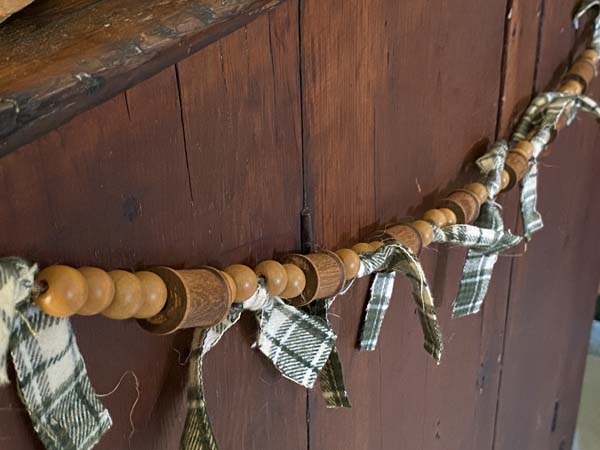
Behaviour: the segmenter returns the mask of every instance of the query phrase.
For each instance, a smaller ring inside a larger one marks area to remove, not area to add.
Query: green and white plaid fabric
[[[376,347],[383,320],[391,299],[396,271],[403,274],[411,281],[413,295],[424,336],[424,348],[439,363],[443,349],[442,335],[439,329],[434,302],[421,265],[417,257],[405,246],[399,242],[388,242],[373,252],[360,254],[361,268],[358,275],[360,277],[376,272],[372,285],[359,340],[359,350],[364,351],[373,351]]]
[[[193,336],[189,368],[187,394],[188,410],[180,445],[180,450],[218,450],[218,446],[212,430],[205,400],[202,371],[204,357],[219,341],[228,329],[232,327],[240,318],[244,307],[240,304],[234,304],[230,310],[227,317],[221,322],[208,330],[196,329]]]
[[[37,267],[28,263],[20,258],[12,257],[0,258],[0,386],[8,383],[9,381],[6,370],[10,339],[12,333],[16,307],[23,302],[29,300],[35,274]]]
[[[342,364],[339,355],[335,346],[334,346],[326,363],[319,374],[319,381],[321,392],[327,408],[351,408],[351,405],[345,384]],[[330,326],[328,317],[329,309],[337,297],[330,298],[313,302],[307,307],[311,315],[318,317],[323,320]],[[352,285],[354,280],[348,280],[339,295],[343,295]]]
[[[537,201],[537,185],[538,167],[537,160],[540,154],[547,146],[556,132],[558,124],[563,114],[567,114],[567,125],[571,124],[579,110],[590,113],[600,120],[600,106],[591,98],[581,95],[575,95],[559,92],[549,92],[536,97],[526,111],[516,127],[512,137],[512,143],[528,138],[534,147],[533,155],[530,161],[529,170],[521,182],[521,211],[523,222],[525,239],[530,240],[533,233],[544,227],[542,219],[536,207]]]
[[[453,318],[478,313],[484,301],[499,252],[518,244],[522,239],[505,230],[499,206],[494,200],[501,188],[501,175],[508,148],[507,142],[499,141],[493,145],[487,153],[477,160],[477,164],[484,178],[483,182],[488,192],[488,201],[482,206],[479,217],[473,225],[458,224],[441,229],[433,225],[434,231],[434,242],[438,242],[464,246],[469,248],[463,270],[458,292],[453,304]]]
[[[20,314],[16,317],[11,340],[11,353],[18,380],[20,395],[32,420],[33,426],[47,450],[85,450],[93,448],[112,424],[110,416],[98,399],[88,378],[84,362],[75,341],[75,337],[68,319],[52,317],[43,313],[35,304],[25,303],[19,307]]]
[[[579,29],[581,18],[588,13],[592,13],[594,22],[593,29],[593,34],[590,47],[600,52],[600,0],[583,0],[574,15],[573,24],[575,29]]]

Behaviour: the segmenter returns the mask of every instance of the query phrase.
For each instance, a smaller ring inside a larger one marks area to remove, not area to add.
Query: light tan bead
[[[447,219],[445,214],[439,209],[432,209],[425,212],[423,219],[433,223],[438,227],[445,227]]]
[[[455,214],[453,211],[448,208],[439,208],[440,211],[445,215],[446,219],[446,226],[454,225],[457,223],[457,219]]]
[[[376,250],[384,245],[385,244],[381,241],[370,241],[369,244],[373,250]]]
[[[518,152],[524,156],[525,158],[530,159],[532,158],[534,151],[534,147],[532,143],[530,141],[526,140],[521,140],[510,150]]]
[[[343,248],[336,251],[335,253],[339,256],[343,263],[344,267],[345,279],[348,280],[354,278],[358,273],[360,266],[360,259],[357,253],[353,250],[345,248]]]
[[[88,294],[88,285],[83,275],[74,268],[62,265],[54,265],[46,268],[39,272],[35,278],[36,282],[45,289],[34,299],[38,307],[47,314],[57,317],[67,317],[73,315],[85,304]]]
[[[469,184],[465,188],[465,189],[475,194],[477,197],[480,204],[481,205],[486,202],[486,201],[488,197],[488,193],[487,188],[481,183],[477,182]]]
[[[294,298],[302,294],[306,285],[306,278],[303,272],[299,267],[294,264],[282,264],[286,271],[288,281],[285,290],[279,295],[283,298]]]
[[[140,281],[142,288],[142,305],[134,316],[135,318],[142,319],[153,317],[161,311],[165,305],[167,300],[167,288],[163,280],[155,273],[147,271],[141,271],[134,274]]]
[[[586,60],[593,64],[597,64],[599,56],[597,51],[593,49],[588,48],[582,53],[581,58],[581,59]]]
[[[578,81],[573,79],[569,79],[560,84],[559,91],[561,92],[568,93],[572,95],[579,95],[583,93],[584,88],[583,84]]]
[[[228,273],[234,280],[236,287],[236,294],[234,298],[234,303],[241,303],[251,297],[257,289],[257,275],[250,267],[240,264],[234,264],[224,269],[224,272]]]
[[[501,173],[501,190],[502,190],[506,189],[510,182],[510,175],[507,170],[503,170]]]
[[[370,244],[366,243],[362,242],[364,243],[358,243],[353,246],[352,249],[353,250],[358,254],[364,253],[371,252],[374,250],[372,246]]]
[[[417,220],[412,222],[412,226],[417,230],[421,238],[422,247],[426,247],[432,242],[433,238],[433,229],[431,223],[424,220]]]
[[[235,282],[231,276],[227,273],[223,271],[219,271],[223,276],[227,284],[227,285],[229,292],[230,297],[233,299],[235,298],[237,290],[235,283]]]
[[[101,314],[112,319],[123,320],[133,317],[141,307],[143,297],[141,281],[132,273],[122,270],[114,270],[109,272],[109,274],[113,281],[115,286],[115,293],[113,301]]]
[[[265,278],[267,291],[274,296],[279,296],[285,289],[287,285],[287,273],[284,267],[279,262],[272,260],[266,260],[257,265],[254,270],[256,274]]]
[[[112,279],[106,271],[93,267],[82,267],[77,270],[84,276],[88,286],[88,294],[86,302],[77,312],[77,314],[86,316],[98,314],[108,307],[113,300],[115,292],[115,287]]]

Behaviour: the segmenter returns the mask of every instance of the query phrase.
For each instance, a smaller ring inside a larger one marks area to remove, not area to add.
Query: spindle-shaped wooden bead
[[[159,276],[152,272],[148,271],[139,271],[134,274],[140,281],[142,289],[142,304],[141,306],[134,316],[135,318],[142,319],[151,317],[159,313],[163,308],[167,300],[167,289],[165,283]]]
[[[389,238],[393,239],[405,245],[414,253],[418,255],[421,251],[423,244],[421,236],[418,230],[412,224],[400,224],[391,227],[385,230],[385,235]]]
[[[304,273],[296,264],[283,264],[284,269],[286,270],[287,278],[287,284],[285,289],[279,296],[286,299],[294,298],[300,296],[304,290],[306,285],[306,278]]]
[[[447,219],[445,214],[439,209],[431,209],[426,211],[423,217],[423,219],[432,223],[440,228],[444,227],[447,223]]]
[[[47,314],[57,317],[67,317],[75,314],[85,304],[88,294],[88,285],[83,275],[77,270],[71,267],[60,265],[56,265],[47,267],[38,273],[34,280],[43,290],[36,296],[35,301],[38,307]]]
[[[477,198],[480,206],[487,201],[488,196],[488,192],[486,187],[482,183],[476,182],[470,184],[465,187],[465,190],[472,192]]]
[[[360,259],[357,253],[351,249],[343,248],[339,249],[335,252],[340,258],[344,266],[345,278],[347,280],[354,278],[357,275],[360,268]]]
[[[236,290],[236,294],[234,298],[234,302],[241,303],[251,297],[257,289],[257,275],[250,267],[240,264],[234,264],[224,269],[224,272],[228,273],[235,282]]]
[[[510,189],[516,185],[524,176],[527,172],[529,168],[529,159],[528,154],[521,149],[515,148],[508,152],[505,163],[505,169],[509,176],[509,182],[506,189]]]
[[[315,300],[331,297],[339,292],[343,286],[345,278],[344,267],[342,261],[335,253],[327,251],[305,255],[295,254],[286,255],[283,262],[295,264],[301,269],[305,276],[306,280],[306,285],[303,291],[299,296],[288,299],[291,304],[295,306],[303,306]]]
[[[133,273],[122,270],[113,270],[108,273],[112,279],[115,286],[115,294],[113,300],[109,306],[101,312],[103,315],[112,319],[122,320],[134,317],[142,305],[143,297],[141,282]]]
[[[368,253],[374,251],[374,248],[368,243],[363,242],[353,245],[352,250],[354,251],[358,254],[364,253]]]
[[[420,236],[422,245],[424,247],[428,246],[432,242],[433,238],[433,229],[431,223],[424,220],[418,220],[411,223],[411,224],[418,232]]]
[[[179,329],[190,328],[208,328],[220,322],[227,314],[233,301],[231,289],[223,272],[210,267],[192,270],[175,270],[168,267],[156,267],[149,270],[161,277],[167,288],[167,302],[159,313],[147,319],[142,319],[138,321],[143,328],[155,334],[169,334]]]
[[[115,292],[115,286],[113,280],[106,271],[93,267],[82,267],[77,270],[84,276],[88,286],[88,292],[87,299],[83,306],[77,312],[77,314],[86,316],[99,314],[109,306],[113,300]]]
[[[588,59],[584,58],[579,58],[571,67],[565,76],[563,80],[570,80],[572,79],[580,82],[583,86],[583,92],[586,92],[590,82],[591,82],[595,75],[595,64]]]
[[[440,206],[450,209],[455,214],[457,222],[466,224],[471,223],[478,217],[480,207],[479,198],[472,192],[465,189],[460,189],[453,192],[445,199],[440,202]]]
[[[272,260],[266,260],[257,265],[254,270],[257,275],[264,277],[266,284],[266,288],[269,293],[274,296],[279,296],[285,289],[288,282],[287,273],[283,265],[276,261]]]

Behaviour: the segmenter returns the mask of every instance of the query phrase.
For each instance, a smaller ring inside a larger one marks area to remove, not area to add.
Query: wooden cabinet
[[[382,0],[287,0],[238,29],[0,159],[0,255],[18,254],[41,262],[131,269],[156,265],[183,267],[253,263],[301,248],[301,210],[310,210],[314,245],[331,249],[350,244],[391,223],[420,216],[451,190],[475,178],[474,161],[496,137],[506,137],[514,120],[535,93],[555,86],[582,38],[569,27],[575,0],[435,2]],[[399,279],[377,351],[361,354],[354,348],[369,283],[364,279],[336,303],[333,318],[353,409],[327,411],[317,389],[309,393],[281,377],[251,346],[256,327],[250,317],[241,322],[206,359],[206,387],[211,417],[222,450],[407,450],[570,449],[595,295],[600,251],[595,232],[600,216],[595,168],[600,162],[600,134],[592,119],[584,118],[561,134],[540,168],[540,207],[547,225],[526,248],[500,258],[482,315],[453,320],[449,319],[465,251],[443,247],[426,250],[422,258],[433,288],[447,345],[441,366],[436,366],[425,354],[407,283]],[[134,379],[127,375],[114,393],[103,398],[115,423],[97,449],[176,450],[185,417],[186,358],[191,338],[189,331],[162,338],[145,333],[135,322],[81,317],[72,320],[92,381],[99,394],[111,391],[125,372],[136,373],[141,395],[131,417],[136,429],[132,435],[129,417],[136,395]],[[0,390],[0,447],[5,450],[41,448],[12,386]],[[505,221],[513,229],[520,227],[515,192],[502,196]],[[600,96],[596,81],[589,95]]]

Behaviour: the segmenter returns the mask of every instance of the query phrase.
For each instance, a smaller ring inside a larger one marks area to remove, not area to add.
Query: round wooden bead
[[[452,210],[456,217],[457,222],[466,224],[471,223],[476,219],[479,214],[480,205],[478,197],[470,191],[464,189],[460,189],[453,192],[445,199],[440,202],[441,206]]]
[[[431,223],[424,220],[418,220],[411,223],[411,224],[418,232],[421,238],[422,246],[425,247],[431,243],[433,239],[433,229]]]
[[[357,275],[360,268],[360,259],[357,253],[353,250],[345,248],[341,248],[335,252],[340,258],[344,266],[345,279],[348,280],[353,278]]]
[[[384,245],[385,244],[381,241],[372,241],[368,243],[371,247],[373,251],[378,249]]]
[[[432,209],[425,212],[423,219],[432,223],[438,227],[443,227],[446,225],[447,221],[446,215],[439,209]]]
[[[372,246],[370,244],[366,243],[362,242],[364,243],[358,243],[353,246],[352,249],[353,250],[358,254],[371,252],[374,250]]]
[[[274,296],[279,296],[285,289],[288,282],[286,269],[279,262],[272,260],[266,260],[257,265],[254,270],[256,274],[265,278],[267,291]]]
[[[532,143],[530,141],[526,140],[521,140],[510,150],[513,151],[518,152],[528,159],[528,160],[532,158],[534,151],[534,147]]]
[[[48,315],[59,317],[67,317],[75,314],[85,304],[88,294],[88,285],[83,275],[74,268],[62,265],[48,266],[36,275],[35,279],[38,284],[45,288],[35,299],[37,306]]]
[[[293,298],[300,296],[304,290],[306,285],[306,278],[303,271],[299,267],[294,264],[288,264],[283,264],[283,266],[286,271],[288,281],[285,289],[280,295],[281,297],[286,299]]]
[[[165,305],[167,300],[167,289],[165,283],[159,276],[152,272],[146,271],[141,271],[134,274],[139,280],[141,282],[142,292],[142,305],[133,317],[140,319],[149,318],[159,313]]]
[[[501,173],[501,190],[506,190],[510,182],[510,174],[504,169]]]
[[[240,264],[234,264],[224,269],[224,272],[228,273],[234,280],[236,288],[236,294],[234,298],[234,303],[241,303],[251,297],[257,289],[257,275],[250,267]]]
[[[578,95],[582,94],[584,90],[584,86],[581,82],[574,79],[565,80],[559,87],[559,91],[573,95]]]
[[[412,252],[418,255],[421,251],[423,244],[421,236],[418,230],[411,224],[405,224],[396,225],[385,230],[385,234],[390,238],[395,240],[407,246]]]
[[[599,56],[597,51],[593,49],[589,48],[588,47],[582,54],[580,58],[583,60],[587,60],[588,61],[592,64],[596,64],[598,62]]]
[[[508,152],[505,163],[505,171],[509,174],[510,179],[506,189],[510,189],[516,185],[525,175],[529,168],[529,160],[520,149],[515,149]]]
[[[77,270],[84,276],[88,286],[88,294],[87,299],[83,306],[77,312],[77,314],[86,316],[98,314],[108,307],[113,300],[115,292],[115,286],[112,279],[106,271],[93,267],[82,267]]]
[[[486,202],[486,201],[488,197],[488,193],[487,189],[482,183],[476,182],[477,183],[472,183],[466,186],[465,189],[471,192],[476,195],[480,204],[481,205]]]
[[[446,219],[446,226],[448,226],[455,225],[457,222],[457,218],[455,214],[451,209],[447,208],[439,208],[440,211],[445,215]]]
[[[108,273],[113,280],[115,287],[115,293],[113,301],[106,309],[102,311],[103,315],[112,319],[123,320],[133,317],[141,307],[143,297],[141,281],[132,273],[122,270],[113,270]]]

